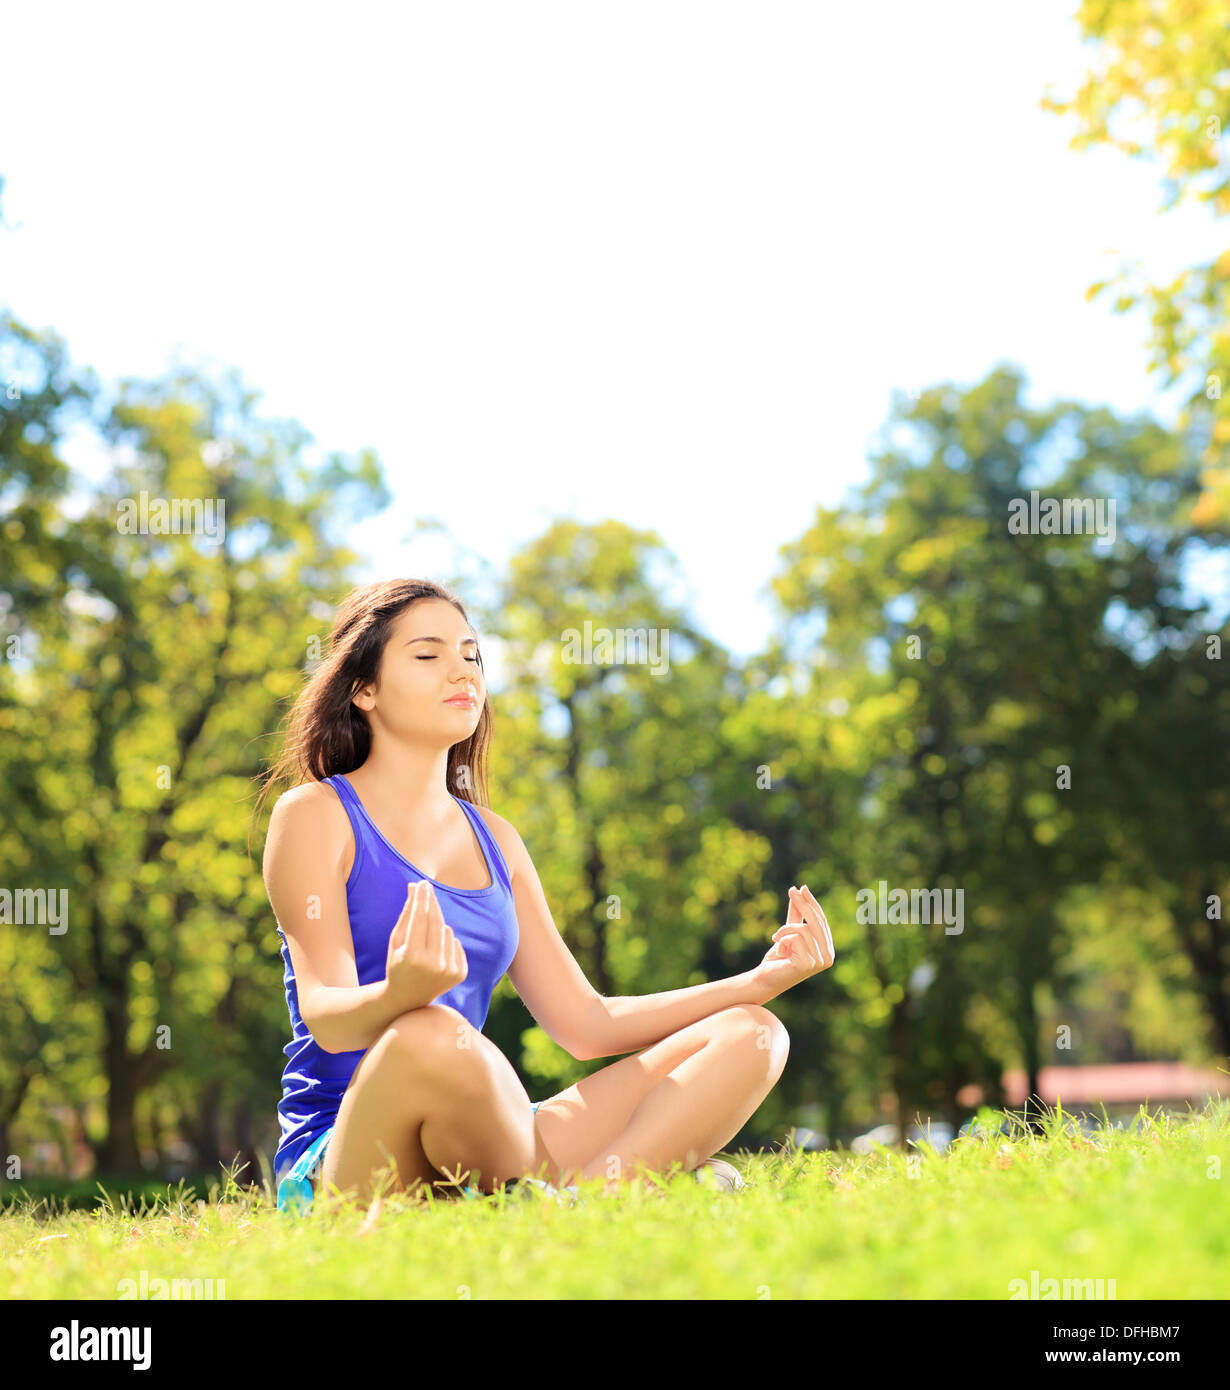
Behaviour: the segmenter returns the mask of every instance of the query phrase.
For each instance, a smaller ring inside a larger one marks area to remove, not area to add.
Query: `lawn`
[[[204,1202],[170,1189],[152,1206],[103,1198],[94,1211],[52,1210],[47,1201],[18,1200],[0,1220],[0,1260],[8,1299],[110,1299],[156,1295],[159,1280],[197,1281],[196,1295],[233,1300],[276,1298],[381,1299],[1009,1299],[1054,1280],[1102,1280],[1105,1296],[1119,1299],[1224,1299],[1230,1295],[1230,1104],[1223,1099],[1184,1117],[1142,1111],[1128,1128],[1085,1131],[1067,1115],[1051,1113],[1042,1133],[997,1131],[1003,1115],[982,1111],[983,1131],[960,1138],[943,1154],[927,1149],[729,1154],[748,1184],[739,1192],[709,1191],[685,1173],[661,1181],[660,1189],[601,1195],[601,1179],[582,1186],[583,1203],[565,1208],[538,1194],[464,1201],[390,1197],[368,1212],[318,1198],[309,1217],[278,1214],[267,1192],[238,1185],[226,1174]]]

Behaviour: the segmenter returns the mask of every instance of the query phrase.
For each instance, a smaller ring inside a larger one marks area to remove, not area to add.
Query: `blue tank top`
[[[502,852],[476,806],[455,796],[479,839],[491,882],[485,889],[459,889],[430,880],[389,844],[371,821],[347,778],[341,772],[322,780],[336,791],[350,819],[355,841],[354,862],[346,884],[346,898],[359,986],[385,979],[388,939],[406,900],[407,884],[423,878],[434,885],[446,921],[462,944],[468,962],[468,977],[432,1002],[451,1005],[479,1031],[484,1027],[492,993],[516,955],[519,938],[509,871]],[[286,996],[292,1036],[284,1051],[289,1059],[282,1075],[282,1099],[278,1107],[281,1138],[273,1161],[278,1178],[322,1132],[334,1124],[344,1092],[365,1050],[331,1053],[319,1047],[300,1016],[297,988],[287,941],[279,924]]]

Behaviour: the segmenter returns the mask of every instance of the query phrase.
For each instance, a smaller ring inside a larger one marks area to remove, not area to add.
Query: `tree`
[[[827,713],[835,752],[811,776],[836,792],[828,850],[853,884],[962,890],[971,916],[963,933],[869,921],[848,969],[853,994],[879,1001],[892,1082],[903,1123],[922,1099],[954,1112],[956,1086],[993,1060],[974,1020],[982,1000],[1011,1023],[1035,1092],[1040,1064],[1037,993],[1044,982],[1062,983],[1067,944],[1059,903],[1065,890],[1099,880],[1135,843],[1122,824],[1125,799],[1144,820],[1151,802],[1123,765],[1139,751],[1132,719],[1142,697],[1142,660],[1174,660],[1164,641],[1188,649],[1200,635],[1202,611],[1176,598],[1180,560],[1196,529],[1185,517],[1198,484],[1188,444],[1148,420],[1118,421],[1108,412],[1063,402],[1038,412],[1022,405],[1020,374],[1001,368],[966,393],[936,387],[890,422],[869,482],[850,506],[819,510],[811,528],[790,548],[774,587],[789,623],[782,647],[800,630],[813,636],[802,664],[816,705]],[[1016,499],[1028,499],[1042,477],[1049,496],[1113,500],[1129,521],[1101,552],[1089,535],[1016,533],[1008,526]],[[1178,787],[1191,768],[1155,744],[1141,774]]]
[[[105,1127],[93,1140],[101,1171],[131,1169],[138,1164],[137,1109],[143,1092],[173,1086],[201,1111],[186,1118],[206,1153],[220,1097],[242,1118],[253,1103],[272,1108],[277,1093],[252,1051],[278,1046],[265,963],[274,937],[264,888],[244,852],[248,798],[261,756],[260,738],[278,722],[277,702],[290,694],[355,556],[329,541],[329,525],[357,506],[388,503],[374,455],[334,456],[313,471],[301,455],[310,438],[299,426],[257,420],[254,397],[233,374],[219,384],[184,370],[163,383],[125,383],[102,423],[115,463],[112,475],[89,494],[84,515],[70,521],[56,511],[66,476],[59,462],[6,452],[6,474],[20,485],[19,516],[41,506],[48,534],[72,537],[53,584],[38,546],[17,548],[4,555],[3,590],[13,598],[5,619],[34,653],[27,678],[6,688],[6,713],[16,740],[6,743],[6,774],[25,792],[24,813],[42,838],[41,859],[70,890],[70,930],[54,939],[55,960],[77,1001],[89,1001],[107,1094]],[[39,495],[37,464],[60,490]]]
[[[1226,140],[1226,75],[1230,68],[1230,28],[1223,0],[1082,0],[1076,15],[1085,42],[1098,45],[1096,63],[1074,97],[1063,100],[1048,94],[1041,103],[1045,110],[1075,117],[1079,128],[1069,144],[1074,151],[1106,144],[1132,157],[1153,159],[1164,168],[1165,211],[1188,199],[1204,204],[1217,219],[1230,216],[1230,156]],[[1162,368],[1168,387],[1189,376],[1195,383],[1180,428],[1198,424],[1204,437],[1202,487],[1192,510],[1192,522],[1224,537],[1230,518],[1230,250],[1181,273],[1170,285],[1149,285],[1135,265],[1124,266],[1109,280],[1090,285],[1087,299],[1115,289],[1114,310],[1122,313],[1146,302],[1153,329],[1150,370]],[[1132,120],[1139,139],[1120,132],[1119,126]]]

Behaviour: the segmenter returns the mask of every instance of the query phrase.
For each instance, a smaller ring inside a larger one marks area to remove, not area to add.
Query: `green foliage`
[[[1076,120],[1071,149],[1109,146],[1132,158],[1148,159],[1163,168],[1164,211],[1193,200],[1219,219],[1230,215],[1230,148],[1226,128],[1225,74],[1230,68],[1230,28],[1222,0],[1082,0],[1076,15],[1084,41],[1094,47],[1096,58],[1078,92],[1063,100],[1048,92],[1041,104],[1047,110]],[[1202,489],[1189,514],[1195,524],[1225,538],[1230,513],[1230,251],[1182,271],[1171,283],[1148,284],[1136,263],[1122,266],[1113,276],[1089,285],[1086,299],[1114,291],[1113,311],[1124,314],[1145,303],[1151,320],[1150,370],[1160,370],[1167,386],[1186,380],[1191,390],[1185,422],[1196,421],[1204,434]]]

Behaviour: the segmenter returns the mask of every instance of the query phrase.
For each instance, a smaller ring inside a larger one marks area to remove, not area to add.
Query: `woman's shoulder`
[[[275,801],[271,817],[271,827],[275,818],[280,822],[292,821],[298,826],[306,822],[340,826],[348,821],[344,806],[332,785],[323,781],[310,780],[286,790]]]
[[[284,791],[278,798],[274,806],[285,804],[288,808],[302,802],[323,801],[337,803],[338,797],[331,783],[321,780],[308,780]]]
[[[332,786],[316,781],[309,781],[284,791],[275,801],[270,817],[265,844],[264,868],[267,875],[289,866],[293,872],[300,872],[304,866],[353,860],[353,841],[348,814]],[[345,863],[345,872],[349,874],[350,862]]]

